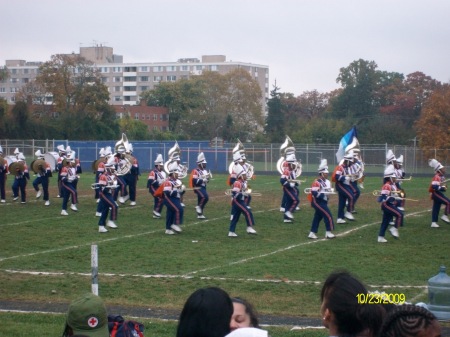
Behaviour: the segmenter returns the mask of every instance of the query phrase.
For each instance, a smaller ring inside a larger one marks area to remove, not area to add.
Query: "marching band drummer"
[[[162,155],[158,154],[154,163],[154,169],[149,172],[147,183],[147,188],[149,189],[149,193],[153,196],[154,200],[153,213],[153,218],[160,219],[161,215],[162,208],[164,204],[163,198],[155,195],[156,192],[166,179],[166,174],[163,169],[164,165],[164,161]]]
[[[231,217],[229,229],[228,237],[235,237],[239,236],[235,232],[237,223],[239,220],[241,213],[243,213],[246,221],[248,234],[257,234],[253,227],[255,224],[252,212],[245,203],[245,197],[247,193],[247,173],[241,165],[236,168],[237,175],[237,179],[234,183],[231,192],[232,196],[231,211]]]
[[[15,201],[19,199],[19,189],[21,196],[21,203],[24,204],[26,203],[26,190],[27,182],[30,178],[28,168],[26,164],[24,155],[21,152],[16,155],[17,159],[17,162],[23,164],[23,170],[18,164],[16,167],[16,172],[10,172],[15,175],[15,179],[12,186],[13,196],[13,200]]]
[[[445,167],[439,162],[435,159],[429,159],[429,166],[435,169],[435,173],[428,191],[431,193],[431,200],[433,201],[432,214],[432,221],[431,228],[438,228],[439,226],[437,222],[441,206],[441,205],[445,205],[444,215],[440,218],[446,223],[450,223],[450,220],[448,216],[450,212],[450,199],[442,192],[446,192],[447,188],[445,184]]]
[[[114,157],[110,157],[104,165],[105,169],[104,173],[100,175],[98,183],[96,187],[99,191],[100,202],[98,204],[101,214],[98,224],[100,233],[104,233],[108,231],[105,226],[112,228],[118,228],[114,221],[118,220],[117,219],[118,207],[116,203],[113,198],[112,190],[114,190],[118,187],[115,172],[115,161]],[[107,221],[109,210],[111,210],[110,219]]]
[[[44,165],[38,165],[38,171],[36,174],[37,177],[34,180],[32,184],[36,192],[37,190],[36,198],[40,198],[42,192],[39,188],[39,185],[42,185],[43,194],[44,194],[43,199],[45,202],[45,206],[50,206],[49,193],[49,178],[52,177],[52,172],[51,167],[49,163],[45,162],[44,155],[39,149],[35,153],[36,157],[37,155],[37,160],[41,160],[44,161]]]
[[[398,193],[399,192],[395,184],[396,177],[394,165],[388,165],[384,172],[384,183],[381,190],[381,194],[378,198],[378,201],[381,202],[381,209],[383,213],[382,221],[379,232],[378,237],[378,243],[386,243],[387,241],[385,238],[385,233],[393,217],[395,217],[395,226],[390,227],[389,230],[394,238],[398,238],[399,236],[398,228],[403,226],[403,220],[404,216],[402,211],[398,209],[397,205],[397,201],[401,199]]]
[[[327,192],[331,192],[331,184],[327,177],[329,173],[326,159],[322,159],[318,169],[319,176],[313,183],[311,187],[311,197],[312,195],[311,205],[315,210],[314,217],[311,226],[311,230],[307,238],[317,239],[317,234],[320,221],[323,219],[326,227],[325,238],[330,239],[335,238],[335,235],[330,231],[334,230],[334,221],[331,212],[328,207],[328,196]]]
[[[209,196],[207,192],[206,186],[209,181],[209,171],[206,170],[206,164],[207,164],[203,151],[197,156],[197,168],[194,168],[191,173],[190,186],[194,188],[194,192],[197,196],[197,205],[195,208],[197,215],[197,219],[206,219],[203,213],[205,207],[209,200]]]
[[[294,218],[293,214],[300,202],[299,198],[298,181],[294,181],[297,179],[295,172],[296,162],[295,154],[288,154],[286,157],[287,167],[285,167],[280,179],[280,182],[283,188],[283,198],[285,202],[284,222],[288,223],[292,222]]]
[[[65,166],[63,161],[61,173],[61,177],[62,195],[63,198],[61,215],[66,216],[68,215],[67,209],[67,205],[70,197],[72,202],[71,209],[76,212],[78,211],[76,204],[77,204],[77,191],[75,181],[79,178],[76,172],[76,165],[75,158],[71,157],[67,157],[65,160]]]
[[[8,169],[8,165],[7,161],[3,157],[3,149],[0,145],[0,199],[1,203],[5,203],[6,201],[6,188],[5,190],[6,182],[6,178],[8,173],[9,173]]]
[[[350,170],[351,165],[354,160],[354,154],[352,149],[344,155],[343,162],[336,167],[335,172],[335,184],[336,190],[338,194],[338,216],[337,223],[342,224],[346,223],[345,218],[349,220],[354,220],[354,217],[351,212],[354,208],[354,193],[350,185],[352,173]]]
[[[173,160],[168,166],[169,174],[169,178],[165,180],[163,184],[164,202],[166,206],[167,210],[166,215],[166,227],[165,234],[170,235],[182,232],[180,225],[184,224],[183,223],[184,209],[181,203],[181,197],[184,192],[184,186],[178,178],[178,170],[179,166],[177,162]]]

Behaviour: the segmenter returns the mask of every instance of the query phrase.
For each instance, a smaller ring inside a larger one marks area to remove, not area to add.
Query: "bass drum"
[[[44,154],[44,160],[49,164],[52,171],[52,172],[56,172],[57,160],[58,162],[59,154],[56,152],[48,152]]]

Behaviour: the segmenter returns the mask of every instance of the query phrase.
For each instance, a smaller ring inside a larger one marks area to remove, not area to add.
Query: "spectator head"
[[[177,330],[177,337],[222,337],[226,335],[230,332],[230,322],[233,311],[233,306],[229,295],[222,289],[216,287],[200,288],[190,295],[185,304],[180,315]]]
[[[354,335],[363,333],[367,336],[376,336],[381,326],[384,314],[384,310],[380,305],[372,304],[363,304],[358,302],[358,294],[367,294],[368,292],[363,284],[357,279],[347,272],[344,271],[340,272],[335,272],[329,275],[324,284],[321,291],[321,311],[324,326],[329,330],[329,334],[335,336],[350,335]]]
[[[91,293],[87,293],[74,301],[70,304],[66,320],[66,324],[63,336],[83,335],[89,337],[109,337],[107,312],[103,300],[99,297]]]
[[[250,327],[259,328],[259,323],[257,315],[253,307],[249,302],[244,299],[237,297],[232,298],[233,306],[233,314],[231,319],[230,326],[231,331],[240,328],[246,327]]]
[[[388,312],[381,329],[380,336],[385,337],[441,337],[441,327],[436,317],[431,312],[424,308],[419,306],[408,304],[396,306]]]

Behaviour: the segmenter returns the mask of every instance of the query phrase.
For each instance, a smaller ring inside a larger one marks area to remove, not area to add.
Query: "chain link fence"
[[[450,149],[430,149],[426,153],[414,144],[410,146],[385,144],[361,144],[361,155],[365,164],[365,170],[368,175],[378,175],[383,172],[386,160],[386,153],[390,148],[397,157],[403,154],[404,162],[404,167],[407,174],[428,175],[433,171],[428,165],[428,159],[436,157],[445,167]],[[0,140],[0,144],[3,149],[3,157],[12,156],[15,148],[24,153],[28,163],[35,159],[35,153],[39,148],[42,153],[57,152],[56,146],[63,144],[65,147],[70,146],[80,160],[84,172],[88,172],[102,147],[111,146],[114,153],[114,146],[117,141],[85,141],[47,140]],[[212,172],[221,173],[226,173],[232,160],[232,150],[236,143],[215,144],[208,141],[179,141],[182,161],[190,170],[196,166],[197,155],[202,151],[205,155],[208,167]],[[338,149],[339,144],[295,144],[297,160],[301,160],[304,175],[316,174],[321,158],[327,159],[329,168],[333,169],[337,164],[335,155]],[[255,166],[255,172],[259,174],[277,174],[277,162],[280,157],[280,149],[281,143],[268,144],[244,143],[247,160]],[[133,154],[139,162],[142,173],[152,169],[157,155],[161,153],[165,159],[169,149],[174,146],[175,141],[130,141],[133,146]]]

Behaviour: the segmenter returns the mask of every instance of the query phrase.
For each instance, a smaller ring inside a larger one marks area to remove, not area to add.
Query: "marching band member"
[[[105,148],[101,148],[99,152],[98,164],[95,173],[94,171],[95,177],[95,184],[98,184],[100,176],[105,172],[105,163],[107,159],[104,152],[105,152]],[[99,192],[99,188],[94,188],[95,192],[94,197],[97,201],[98,204],[100,201]],[[100,216],[100,214],[97,215]]]
[[[354,220],[354,217],[351,212],[354,208],[354,193],[350,185],[350,181],[353,174],[350,170],[351,165],[354,160],[354,154],[352,149],[344,155],[343,162],[336,167],[335,172],[335,184],[336,190],[338,194],[338,215],[337,224],[343,224],[347,222],[343,218],[350,220]],[[347,210],[344,209],[347,207]]]
[[[295,154],[288,154],[286,157],[286,161],[288,164],[281,175],[280,182],[283,188],[283,198],[285,202],[284,222],[290,223],[294,218],[293,214],[300,202],[299,197],[299,192],[298,188],[299,184],[296,180],[296,176],[295,172],[296,162]]]
[[[38,160],[44,161],[43,165],[38,165],[38,171],[36,174],[37,177],[34,180],[32,184],[34,188],[37,193],[35,198],[40,198],[42,191],[39,189],[39,185],[42,185],[43,194],[44,194],[43,199],[45,202],[45,206],[50,206],[49,193],[49,178],[52,177],[52,172],[51,167],[49,163],[45,162],[44,158],[44,154],[42,154],[40,150],[36,150],[35,154]]]
[[[353,156],[354,154],[353,162],[350,164],[349,171],[351,175],[350,178],[350,189],[352,190],[353,194],[353,208],[349,211],[352,213],[356,213],[355,208],[357,202],[359,198],[361,193],[360,189],[358,185],[358,181],[361,176],[363,168],[363,166],[362,162],[359,157],[359,150],[355,149],[353,149]]]
[[[6,201],[6,192],[5,188],[6,184],[6,178],[8,173],[9,173],[8,169],[8,165],[7,161],[3,157],[3,149],[0,145],[0,199],[1,203],[5,203]]]
[[[254,174],[253,173],[250,178],[250,170],[253,170],[253,168],[251,164],[247,163],[247,161],[244,148],[241,151],[241,164],[244,169],[247,173],[247,179],[254,179],[256,178]],[[249,209],[251,209],[250,205],[252,198],[251,194],[247,194],[249,195],[245,196],[244,201],[246,205]]]
[[[70,157],[74,159],[75,161],[75,165],[76,173],[77,175],[82,174],[82,170],[79,158],[76,157],[76,152],[72,150],[71,150],[70,146],[67,146],[66,149],[66,153],[67,157]],[[75,190],[77,188],[78,180],[79,179],[77,179],[73,181],[73,186],[74,184]]]
[[[378,237],[378,243],[386,243],[387,241],[385,238],[385,233],[393,217],[395,217],[395,225],[388,229],[394,238],[398,238],[399,236],[398,228],[403,226],[403,220],[404,216],[402,211],[398,209],[397,202],[400,198],[397,187],[395,184],[396,177],[394,165],[388,165],[384,172],[384,183],[381,190],[381,194],[378,199],[379,202],[381,202],[381,209],[383,213],[382,221],[379,232]]]
[[[405,171],[403,167],[403,155],[400,155],[396,160],[394,164],[396,175],[397,181],[396,179],[396,184],[399,190],[400,190],[405,194],[404,190],[402,187],[402,182],[397,179],[404,179],[406,174],[405,175]],[[402,211],[404,211],[405,204],[405,200],[404,199],[399,202],[399,206],[398,208]]]
[[[59,198],[63,197],[62,185],[61,180],[61,173],[63,166],[63,162],[67,155],[66,149],[65,149],[63,144],[57,146],[58,152],[59,157],[58,157],[56,165],[56,169],[58,173],[57,179],[58,189],[58,193],[57,197]]]
[[[442,192],[446,192],[447,188],[445,184],[446,181],[445,176],[445,167],[439,162],[435,159],[429,159],[429,166],[435,169],[435,174],[430,185],[429,190],[433,202],[432,213],[432,221],[431,228],[438,228],[439,226],[437,222],[441,206],[445,205],[444,215],[440,218],[446,223],[450,223],[450,220],[448,216],[450,212],[450,199]]]
[[[241,213],[243,213],[246,221],[248,234],[257,234],[253,227],[255,224],[252,212],[245,203],[245,197],[247,193],[247,173],[244,168],[241,166],[236,168],[237,174],[237,179],[234,183],[231,191],[232,197],[232,204],[231,217],[229,229],[228,237],[235,237],[239,236],[235,232],[237,223],[239,220]]]
[[[104,165],[105,169],[104,173],[100,175],[98,183],[95,188],[99,189],[99,193],[100,201],[98,205],[101,212],[101,215],[98,224],[100,233],[109,232],[105,226],[112,228],[118,228],[114,221],[118,220],[117,219],[118,207],[116,203],[113,198],[112,190],[114,190],[118,187],[116,178],[115,173],[115,161],[114,157],[110,157]],[[109,210],[111,210],[110,219],[107,221]]]
[[[230,187],[233,186],[233,185],[236,180],[237,171],[239,167],[241,167],[243,162],[242,161],[241,155],[239,151],[238,151],[234,153],[233,154],[233,165],[227,183]]]
[[[164,165],[164,161],[162,155],[158,154],[154,162],[155,166],[154,169],[149,172],[147,183],[147,188],[149,189],[149,193],[153,196],[154,200],[153,213],[153,218],[159,219],[161,216],[161,211],[164,203],[163,201],[163,197],[155,195],[156,192],[166,179],[166,174],[163,169]]]
[[[76,165],[75,158],[71,157],[67,157],[65,160],[65,166],[63,161],[63,163],[61,171],[61,175],[62,195],[63,198],[61,215],[66,216],[68,215],[67,209],[67,205],[70,197],[72,202],[71,209],[76,212],[78,211],[76,204],[77,204],[77,191],[75,181],[79,179],[78,175],[76,173]]]
[[[206,170],[206,164],[207,164],[203,151],[197,156],[197,168],[192,169],[190,184],[194,189],[194,192],[197,196],[197,205],[195,208],[197,215],[197,219],[206,219],[203,213],[205,206],[209,202],[209,197],[207,191],[206,186],[209,181],[209,171]]]
[[[331,184],[327,177],[329,173],[326,159],[322,159],[318,169],[319,176],[313,183],[311,187],[311,197],[312,195],[311,205],[315,210],[314,217],[311,226],[311,230],[307,238],[317,239],[317,234],[320,221],[323,219],[326,227],[326,232],[325,237],[328,239],[332,239],[336,236],[330,231],[334,230],[334,224],[332,214],[328,207],[328,194],[331,190]]]
[[[164,202],[166,206],[167,210],[166,215],[166,227],[165,234],[171,235],[182,232],[180,225],[183,223],[184,209],[181,203],[181,196],[184,191],[184,186],[178,178],[178,164],[175,160],[168,165],[169,174],[169,178],[165,180],[163,184]]]
[[[126,153],[131,157],[132,157],[131,167],[130,171],[126,174],[124,176],[125,185],[129,187],[129,194],[130,206],[135,206],[136,204],[136,189],[137,185],[138,177],[140,174],[139,166],[137,158],[133,157],[132,155],[133,151],[133,147],[131,143],[127,143]]]
[[[126,188],[126,184],[123,176],[121,175],[116,175],[117,181],[119,186],[120,187],[115,190],[114,196],[113,196],[115,201],[117,201],[118,199],[119,191],[121,195],[121,197],[119,198],[119,202],[123,204],[124,203],[129,199],[129,195]],[[121,146],[118,146],[117,150],[114,156],[115,158],[116,166],[116,170],[118,171],[122,171],[123,167],[128,164],[127,163],[127,159],[126,161],[125,156],[126,149],[124,145],[119,145]]]
[[[13,196],[13,200],[15,201],[19,199],[19,189],[21,196],[21,203],[24,204],[26,203],[26,190],[27,182],[30,178],[28,168],[26,164],[24,155],[20,152],[21,153],[16,154],[17,162],[23,164],[23,170],[20,165],[16,165],[16,171],[10,173],[15,175],[15,179],[12,186]]]

